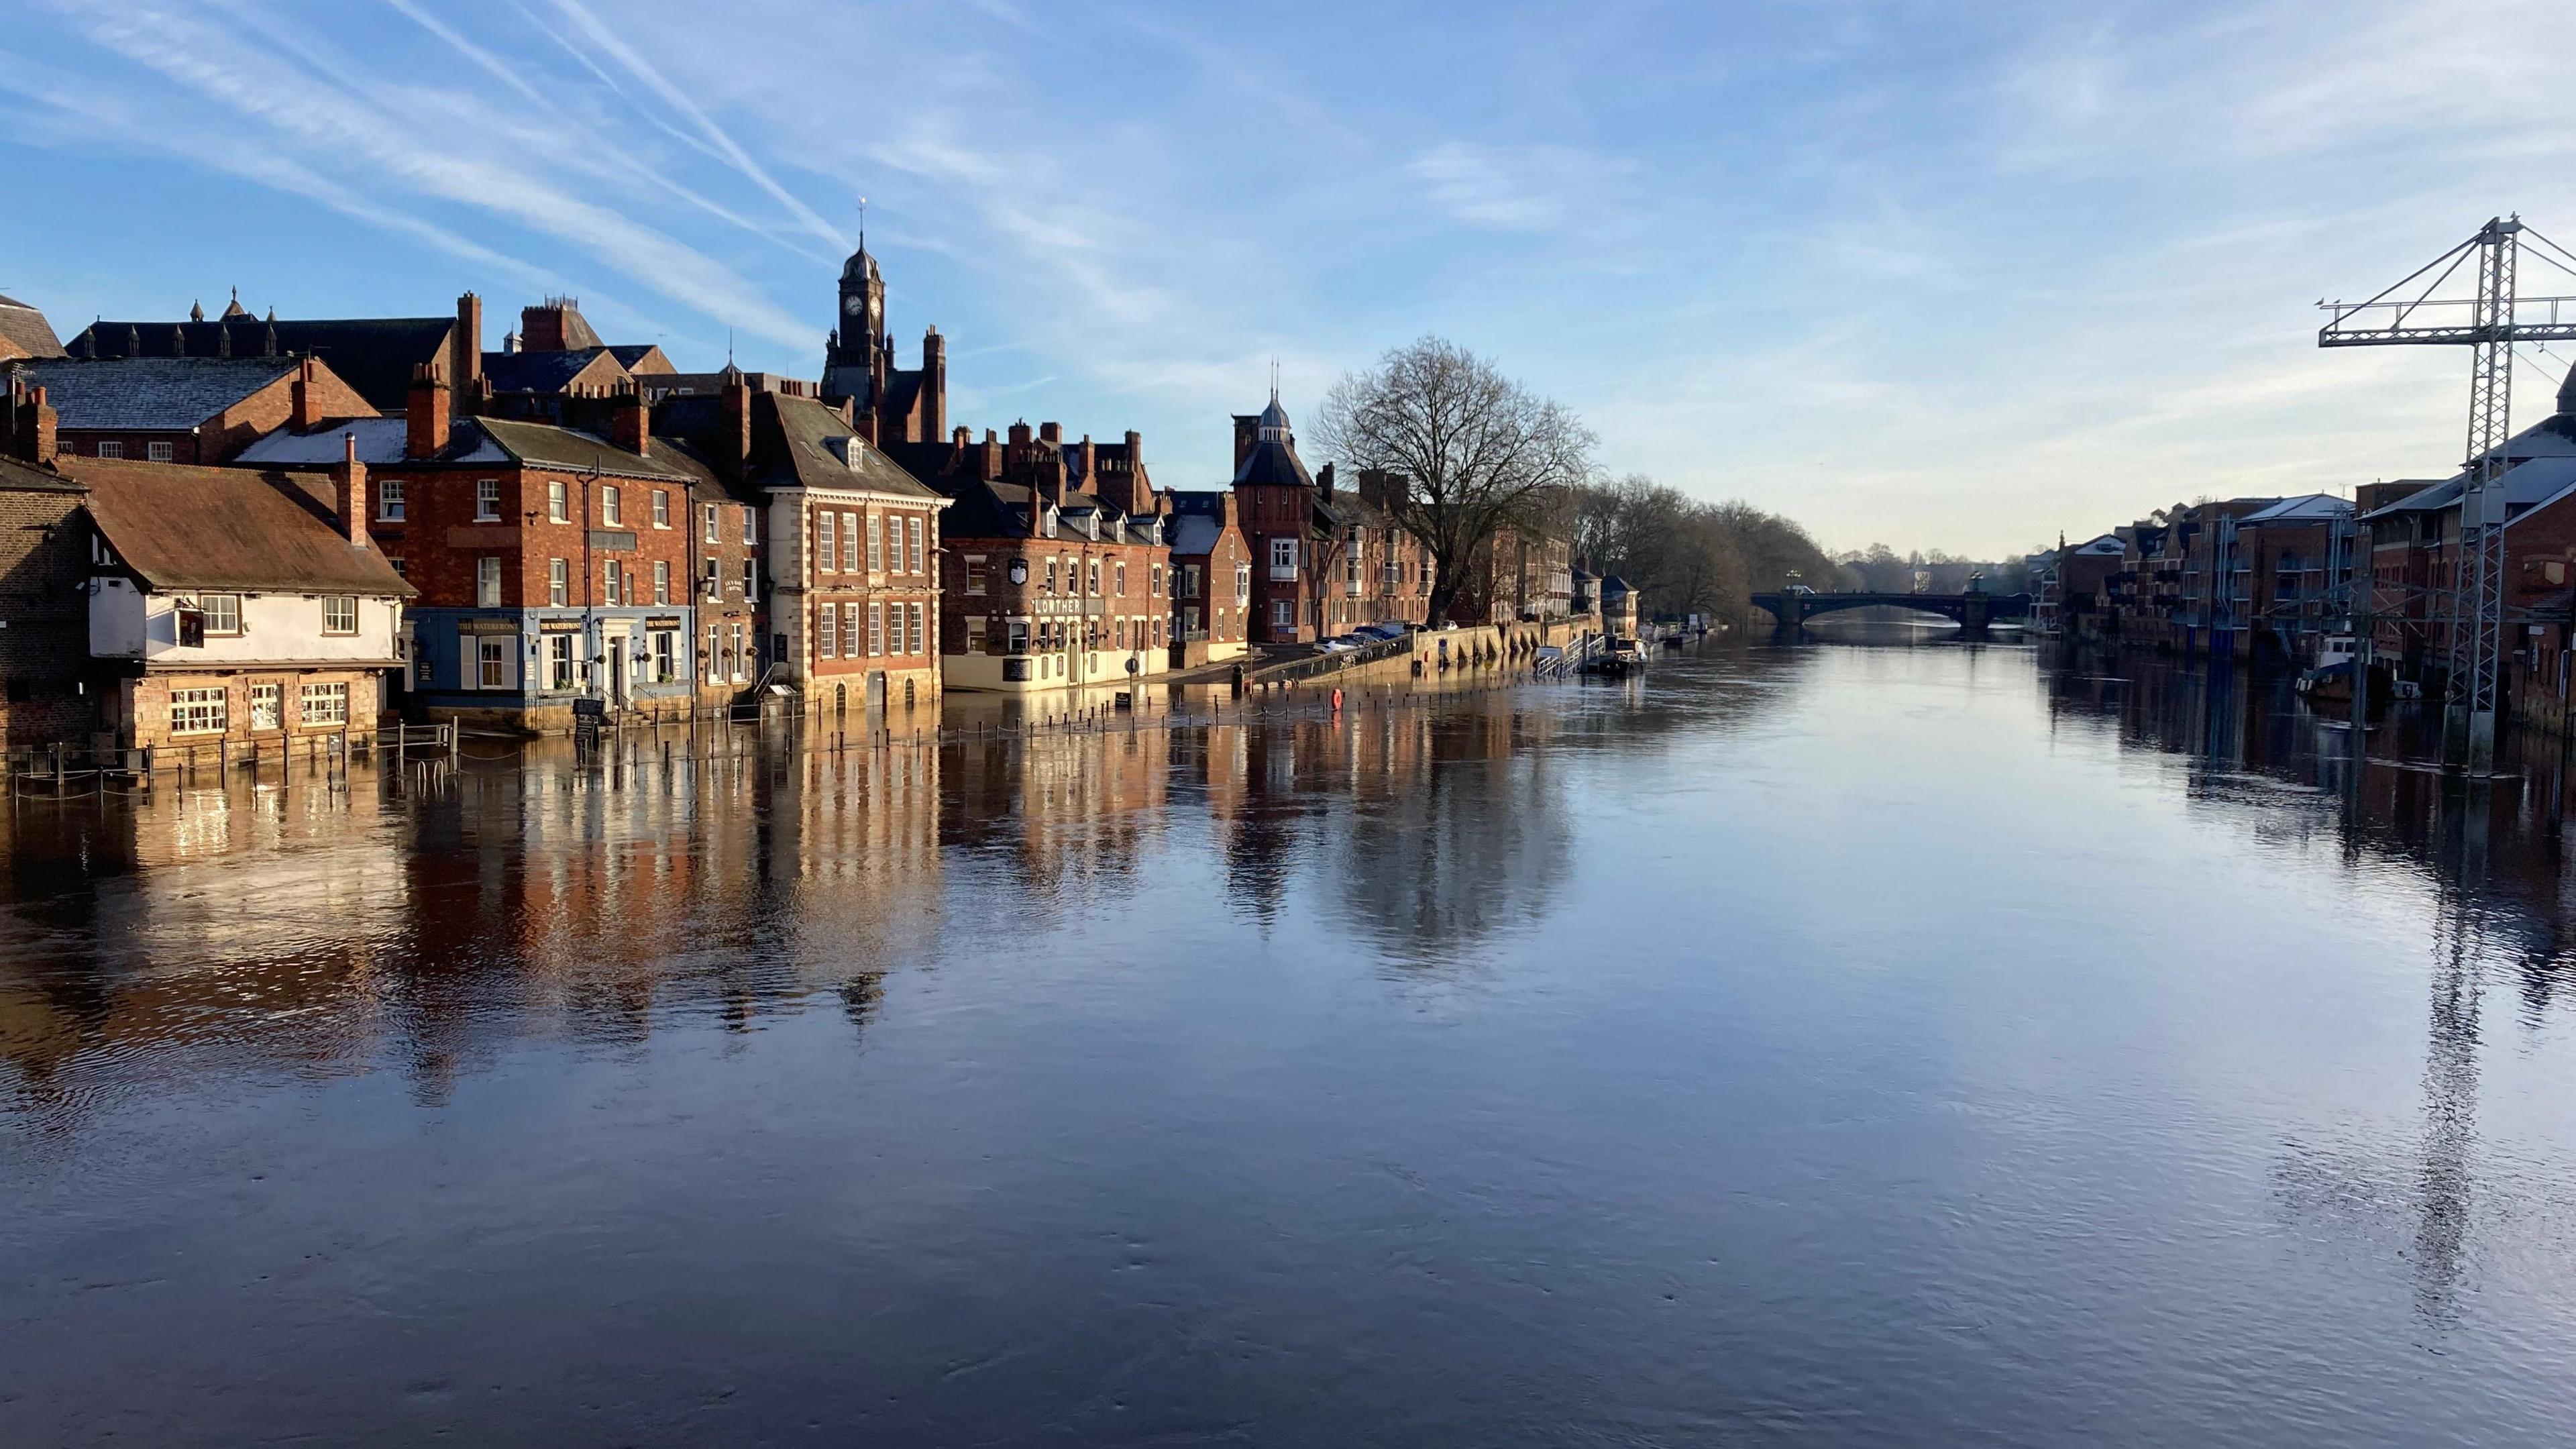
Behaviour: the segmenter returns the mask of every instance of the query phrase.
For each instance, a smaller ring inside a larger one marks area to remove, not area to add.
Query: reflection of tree
[[[1496,933],[1545,916],[1573,859],[1561,781],[1544,751],[1495,750],[1489,715],[1444,723],[1432,731],[1431,750],[1413,757],[1412,777],[1369,808],[1336,812],[1322,858],[1345,866],[1344,874],[1328,882],[1325,896],[1354,928],[1400,960],[1435,961],[1452,958]]]

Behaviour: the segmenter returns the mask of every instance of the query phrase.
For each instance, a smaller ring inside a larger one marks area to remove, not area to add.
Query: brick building
[[[1154,488],[1141,456],[1141,435],[1131,431],[1117,445],[1068,440],[1054,421],[1033,429],[1021,421],[1001,440],[988,431],[980,444],[959,427],[945,444],[893,445],[919,476],[953,501],[943,576],[942,665],[951,687],[1012,692],[1125,683],[1169,668],[1171,631],[1167,500]]]
[[[766,500],[766,549],[771,575],[767,615],[773,679],[799,689],[806,709],[840,717],[934,700],[942,684],[935,630],[939,628],[944,499],[865,439],[853,405],[831,406],[810,397],[739,390],[750,422],[747,484]]]
[[[698,631],[690,583],[696,563],[695,492],[710,474],[674,449],[652,446],[647,409],[636,396],[589,400],[596,430],[514,420],[453,417],[448,389],[424,368],[397,434],[392,419],[350,429],[372,474],[372,536],[420,593],[411,620],[409,690],[412,707],[437,718],[459,718],[519,729],[568,729],[575,698],[599,698],[611,709],[655,716],[684,713],[694,705],[704,677],[723,666],[691,658]],[[248,456],[269,461],[314,446],[315,434],[287,431]]]
[[[17,363],[16,376],[44,389],[55,412],[58,450],[64,455],[186,464],[215,464],[227,461],[263,434],[284,426],[315,428],[330,420],[376,416],[374,407],[319,359],[282,357],[242,358],[125,358],[91,361],[73,357]]]
[[[378,720],[383,675],[402,666],[396,654],[405,603],[414,593],[369,539],[364,514],[368,485],[365,467],[350,454],[329,474],[168,465],[87,458],[61,460],[60,472],[84,488],[91,552],[87,593],[89,654],[116,679],[101,720],[126,748],[294,740],[316,732],[370,731]]]
[[[1573,566],[1571,541],[1552,530],[1500,527],[1468,560],[1450,612],[1457,623],[1473,625],[1567,618],[1573,611]]]
[[[88,651],[88,603],[84,588],[89,572],[88,531],[82,517],[83,489],[50,470],[0,459],[0,742],[24,745],[76,739],[97,726],[98,711]]]
[[[1175,668],[1235,658],[1245,653],[1253,622],[1253,568],[1251,547],[1237,524],[1238,496],[1229,489],[1195,492],[1174,491],[1166,495],[1172,506],[1169,559],[1172,654]]]

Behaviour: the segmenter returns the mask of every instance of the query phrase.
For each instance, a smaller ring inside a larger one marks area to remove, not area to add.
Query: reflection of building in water
[[[955,846],[1007,858],[1022,892],[1016,907],[1023,915],[1062,903],[1076,890],[1135,889],[1142,851],[1165,827],[1174,748],[1174,730],[1143,728],[971,741],[953,747],[943,833]]]
[[[36,1085],[91,1064],[137,1082],[196,1062],[272,1069],[394,1056],[425,1100],[442,1100],[459,1073],[523,1034],[640,1041],[661,1011],[711,1009],[736,1025],[828,990],[848,1004],[873,999],[873,980],[934,940],[942,925],[939,754],[926,750],[855,750],[842,757],[750,753],[692,765],[684,749],[666,766],[649,745],[596,769],[572,767],[567,745],[543,745],[507,770],[470,770],[424,799],[386,795],[363,769],[345,793],[316,788],[155,793],[113,813],[31,812],[4,838],[21,917],[54,919],[57,940],[0,944],[0,1056]]]
[[[2438,711],[2394,712],[2370,736],[2370,757],[2356,769],[2346,728],[2306,713],[2293,696],[2229,672],[2128,657],[2071,656],[2052,683],[2052,718],[2114,717],[2124,745],[2191,757],[2184,785],[2196,803],[2241,810],[2254,830],[2340,832],[2341,858],[2354,869],[2396,866],[2428,882],[2439,901],[2431,952],[2419,1124],[2410,1156],[2341,1154],[2292,1143],[2275,1171],[2285,1206],[2303,1219],[2343,1217],[2403,1255],[2413,1276],[2417,1311],[2435,1326],[2455,1322],[2477,1202],[2500,1191],[2497,1174],[2484,1170],[2478,1137],[2483,996],[2496,977],[2510,975],[2532,1028],[2568,993],[2570,912],[2576,909],[2576,864],[2563,849],[2564,769],[2553,739],[2521,734],[2504,741],[2506,778],[2475,784],[2416,763],[2438,758]]]
[[[384,971],[399,955],[413,903],[400,837],[363,772],[361,788],[338,794],[297,772],[291,788],[239,786],[230,792],[162,790],[135,812],[53,810],[17,812],[0,845],[11,865],[10,893],[20,919],[42,923],[43,937],[0,944],[0,1054],[38,1100],[64,1105],[95,1098],[83,1078],[138,1057],[176,1058],[216,1071],[257,1063],[273,1068],[326,1069],[358,1058],[376,1021]]]

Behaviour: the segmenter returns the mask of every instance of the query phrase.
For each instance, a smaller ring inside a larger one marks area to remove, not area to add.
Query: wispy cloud
[[[1611,184],[1637,170],[1634,164],[1563,146],[1545,145],[1501,148],[1448,140],[1420,152],[1406,166],[1432,203],[1455,218],[1476,226],[1515,231],[1540,231],[1557,229],[1602,201]]]

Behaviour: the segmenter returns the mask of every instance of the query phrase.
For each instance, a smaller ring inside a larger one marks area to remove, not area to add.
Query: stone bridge
[[[1937,614],[1960,623],[1964,639],[1984,639],[1990,621],[2028,619],[2032,600],[2029,594],[1998,595],[1979,592],[1952,594],[1788,591],[1752,594],[1751,602],[1772,614],[1782,632],[1792,631],[1820,615],[1863,608],[1888,607]]]

